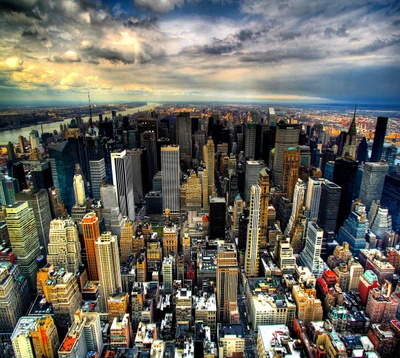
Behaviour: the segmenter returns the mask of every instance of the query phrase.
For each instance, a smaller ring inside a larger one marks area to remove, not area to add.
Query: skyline
[[[344,2],[340,0],[333,3],[323,0],[311,5],[306,1],[271,1],[267,3],[260,0],[240,1],[162,0],[91,1],[7,0],[0,3],[0,29],[2,36],[0,43],[0,102],[15,101],[27,102],[59,100],[83,102],[89,89],[93,102],[132,101],[223,101],[293,103],[341,103],[398,104],[400,69],[396,55],[400,46],[400,6],[394,0]]]

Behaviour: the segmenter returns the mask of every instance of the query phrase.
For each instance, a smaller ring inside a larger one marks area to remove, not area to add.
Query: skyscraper
[[[400,173],[392,172],[385,177],[381,200],[381,205],[388,208],[389,212],[392,217],[392,222],[393,230],[398,231],[400,228]]]
[[[73,181],[74,193],[75,201],[75,205],[83,206],[84,205],[86,201],[85,184],[85,183],[81,174],[75,174],[74,177]]]
[[[335,160],[334,174],[333,178],[333,182],[341,187],[340,212],[339,210],[337,225],[337,229],[344,224],[343,223],[348,216],[351,211],[351,206],[352,204],[355,187],[356,178],[358,166],[358,162],[348,157],[346,158],[342,157]]]
[[[89,212],[91,213],[86,214],[82,220],[82,229],[84,241],[87,260],[87,264],[88,274],[89,279],[93,281],[98,281],[99,279],[98,264],[95,243],[100,236],[100,231],[98,218],[94,212]]]
[[[108,298],[111,293],[115,293],[122,289],[121,275],[119,253],[117,236],[112,235],[110,231],[106,232],[103,232],[97,240],[95,244],[96,248],[96,253],[101,289],[100,305],[102,313],[107,311],[107,304]]]
[[[48,161],[44,161],[39,164],[32,167],[31,172],[32,182],[35,189],[46,189],[50,188],[54,186],[51,168],[50,162]]]
[[[76,273],[78,270],[81,263],[81,249],[77,227],[71,219],[61,220],[63,219],[55,219],[51,221],[50,226],[48,250],[48,254],[47,258],[48,262],[52,264],[56,270],[63,268],[71,272]]]
[[[0,203],[3,205],[12,205],[15,201],[15,196],[19,191],[18,183],[16,179],[8,176],[6,176],[1,173],[0,174]]]
[[[323,270],[323,262],[320,256],[321,252],[323,235],[323,231],[314,221],[309,221],[307,229],[307,236],[305,246],[303,250],[300,255],[300,260],[301,264],[308,267],[311,271],[315,277],[321,277]]]
[[[173,275],[173,261],[174,261],[173,257],[164,257],[164,259],[162,263],[162,270],[163,280],[164,292],[168,294],[168,293],[172,293]]]
[[[133,240],[135,236],[134,229],[135,227],[132,221],[128,219],[127,219],[123,221],[123,225],[121,229],[120,247],[121,255],[121,260],[120,258],[121,263],[125,263],[129,260],[128,259],[131,254],[136,254],[136,252],[133,252]]]
[[[132,165],[131,161],[127,154],[126,150],[111,153],[111,159],[113,182],[116,188],[119,207],[123,216],[127,216],[129,219],[134,220],[135,218],[135,207],[133,183],[133,178],[135,174],[135,170]]]
[[[162,178],[163,204],[163,212],[168,208],[172,214],[179,214],[180,212],[180,149],[178,145],[171,145],[167,146],[161,147],[161,156]]]
[[[256,123],[252,122],[246,122],[245,144],[245,148],[244,153],[246,159],[250,159],[255,160],[256,134],[256,130],[257,128]]]
[[[364,172],[362,180],[361,188],[359,196],[362,202],[366,206],[366,210],[369,211],[371,204],[373,200],[380,200],[381,198],[384,185],[385,177],[388,173],[389,169],[389,165],[383,162],[374,163],[372,162],[367,162],[364,166]]]
[[[299,175],[300,159],[301,159],[300,154],[300,150],[294,147],[290,147],[285,149],[283,155],[283,169],[281,186],[283,191],[286,192],[288,199],[291,200],[293,199],[293,194],[296,183],[297,185],[297,180]]]
[[[273,168],[273,180],[275,186],[281,186],[282,184],[283,162],[284,150],[290,147],[295,147],[298,145],[300,129],[300,125],[296,124],[286,124],[281,121],[277,126],[275,144],[275,148]]]
[[[260,186],[254,184],[251,188],[250,209],[250,213],[248,229],[247,234],[247,241],[245,257],[245,273],[247,277],[258,277],[259,269],[259,240],[261,231],[260,224],[261,191]]]
[[[205,162],[206,166],[206,171],[208,183],[208,195],[211,196],[215,196],[215,176],[214,178],[215,172],[215,147],[212,139],[209,138],[206,144],[203,148],[203,158]]]
[[[261,190],[260,195],[261,193],[260,202],[260,223],[261,233],[260,231],[261,236],[266,238],[267,234],[268,224],[268,218],[269,196],[269,188],[270,184],[269,179],[269,175],[264,167],[259,173],[258,184]],[[235,202],[236,204],[236,199]]]
[[[6,208],[6,221],[11,243],[15,257],[16,257],[15,263],[19,265],[21,271],[26,278],[28,282],[29,289],[31,293],[35,293],[37,289],[36,286],[36,274],[38,269],[37,258],[40,254],[40,245],[36,227],[33,209],[29,208],[27,202],[17,202]]]
[[[305,196],[306,186],[305,182],[300,179],[297,179],[297,181],[296,185],[294,189],[293,202],[291,215],[289,219],[289,222],[285,230],[285,235],[288,236],[292,237],[293,235],[293,231],[301,213],[302,213],[302,209],[304,204],[304,200]]]
[[[132,162],[132,167],[136,175],[134,175],[133,179],[133,183],[135,198],[135,202],[139,202],[144,199],[145,195],[148,193],[149,189],[148,167],[147,164],[147,152],[146,148],[139,148],[128,151],[129,158]]]
[[[106,179],[106,171],[105,162],[104,158],[102,158],[98,160],[93,160],[89,161],[90,175],[91,190],[92,196],[94,199],[99,200],[101,199],[100,190],[102,183],[102,181]]]
[[[378,117],[376,126],[374,134],[374,138],[371,156],[370,160],[372,161],[370,162],[377,162],[381,160],[382,158],[383,149],[386,132],[388,122],[388,118],[386,117]]]
[[[189,112],[182,112],[177,115],[176,120],[176,134],[177,144],[179,145],[181,158],[186,164],[187,168],[191,168],[192,152],[192,120]]]
[[[332,182],[327,181],[321,185],[321,193],[319,209],[318,214],[318,226],[324,230],[325,235],[331,232],[333,236],[336,229],[340,202],[341,192],[341,188],[336,184]]]
[[[210,201],[210,214],[209,229],[210,239],[225,239],[225,235],[226,213],[226,202],[225,198],[213,197]]]
[[[253,185],[257,185],[260,171],[265,167],[265,165],[263,161],[259,161],[247,160],[246,162],[245,177],[244,196],[244,200],[249,203],[250,198],[251,188]]]
[[[310,177],[308,181],[307,192],[305,203],[306,209],[308,212],[308,218],[313,221],[317,221],[318,217],[319,208],[322,189],[322,185],[326,180],[322,178]]]
[[[355,109],[353,118],[346,136],[346,142],[343,149],[342,154],[343,156],[347,156],[347,155],[351,156],[354,161],[356,158],[357,144],[356,137],[357,133],[356,120],[356,111]]]

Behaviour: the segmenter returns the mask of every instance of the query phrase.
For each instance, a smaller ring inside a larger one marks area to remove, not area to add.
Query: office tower
[[[307,229],[307,236],[305,246],[303,250],[300,255],[300,263],[304,266],[308,267],[315,277],[321,277],[323,270],[323,261],[320,256],[321,252],[323,235],[323,231],[314,221],[309,221]]]
[[[250,194],[252,185],[257,185],[260,171],[265,167],[265,165],[263,161],[257,161],[250,160],[246,161],[245,177],[244,194],[244,200],[249,203],[250,198]]]
[[[286,193],[289,200],[293,200],[293,196],[294,188],[297,183],[298,175],[299,177],[300,157],[300,150],[294,147],[290,147],[285,149],[283,155],[283,165],[282,180],[281,184],[282,190]]]
[[[40,245],[47,250],[48,237],[51,218],[51,213],[48,194],[47,190],[43,189],[39,190],[33,189],[28,189],[30,190],[25,190],[16,194],[16,201],[26,201],[29,207],[33,209],[35,220],[36,227],[39,239]]]
[[[381,160],[382,159],[383,149],[388,122],[388,118],[386,117],[378,117],[376,126],[374,134],[374,138],[371,156],[370,161],[373,162],[377,162]]]
[[[130,159],[127,155],[127,151],[124,150],[111,153],[111,163],[112,169],[113,183],[116,188],[119,207],[122,215],[127,217],[132,220],[136,219],[135,218],[135,207],[133,183],[133,179],[136,173],[132,165],[132,161]]]
[[[0,308],[1,306],[0,315],[0,333],[4,333],[11,334],[17,323],[18,319],[26,313],[30,305],[30,301],[28,284],[26,279],[21,272],[20,267],[9,262],[0,262]]]
[[[247,241],[245,257],[245,273],[247,277],[258,277],[259,269],[259,240],[261,231],[260,224],[261,191],[261,189],[258,185],[254,185],[251,187],[250,212],[249,223],[248,227],[247,236]]]
[[[0,203],[3,205],[12,205],[15,201],[15,196],[19,191],[18,183],[16,179],[8,176],[6,176],[1,173],[0,174]]]
[[[40,254],[40,245],[36,227],[33,209],[30,209],[27,202],[17,202],[6,208],[6,221],[11,243],[15,257],[15,263],[19,265],[21,271],[26,278],[28,282],[29,289],[32,294],[36,292],[36,275],[38,268],[36,259]]]
[[[285,235],[292,237],[299,218],[302,212],[304,201],[305,196],[306,186],[305,182],[298,178],[294,191],[293,202],[291,215],[289,219],[289,222],[285,230]]]
[[[301,320],[306,327],[312,321],[321,321],[323,318],[323,309],[321,300],[316,298],[316,290],[312,285],[311,287],[302,285],[294,285],[292,291],[292,295],[296,305],[296,318]]]
[[[206,145],[203,148],[203,160],[205,161],[206,167],[206,174],[208,182],[208,195],[211,196],[215,196],[215,176],[214,178],[215,172],[215,155],[214,157],[215,147],[213,141],[209,138]]]
[[[164,224],[163,233],[162,245],[163,247],[163,256],[166,257],[171,256],[169,255],[176,256],[178,253],[178,230],[176,226],[169,223],[168,222],[165,226]]]
[[[146,149],[147,159],[148,178],[152,178],[157,171],[157,146],[156,148],[157,142],[156,133],[151,131],[144,131],[146,132],[140,134],[140,138],[141,146],[145,148]]]
[[[364,171],[359,198],[366,207],[367,211],[369,211],[371,204],[373,200],[380,200],[381,198],[384,185],[385,177],[388,173],[389,169],[389,165],[383,162],[374,163],[372,162],[367,162],[364,166]]]
[[[266,239],[268,226],[268,218],[269,196],[269,186],[270,184],[269,179],[269,175],[264,167],[259,173],[258,181],[258,185],[261,191],[260,194],[260,227],[261,231],[260,233],[261,237]]]
[[[127,152],[129,157],[132,162],[132,167],[136,175],[133,176],[133,183],[135,199],[135,202],[139,202],[142,201],[149,190],[149,183],[147,163],[147,152],[146,148],[137,148],[139,149],[134,149]]]
[[[310,220],[315,221],[318,219],[318,215],[321,195],[322,189],[322,185],[326,180],[322,178],[310,177],[308,181],[307,189],[307,193],[305,203],[306,209],[309,213],[307,215]]]
[[[174,259],[171,257],[164,257],[162,264],[163,285],[165,294],[169,294],[172,293],[173,275],[173,269]]]
[[[281,186],[282,184],[283,164],[284,150],[290,147],[296,147],[298,144],[300,129],[300,125],[296,124],[286,124],[281,121],[278,125],[277,123],[275,146],[274,158],[273,169],[273,180],[275,186]]]
[[[186,163],[186,167],[189,168],[191,167],[192,153],[192,120],[189,112],[182,112],[177,115],[176,120],[176,135],[177,143],[180,148],[180,153],[182,160]]]
[[[161,169],[161,147],[163,146],[167,146],[171,144],[170,141],[170,139],[165,137],[163,137],[158,139],[156,144],[157,154],[157,171],[160,171]]]
[[[113,235],[109,232],[103,232],[97,240],[95,244],[96,248],[96,253],[101,290],[102,295],[100,302],[101,312],[107,312],[107,304],[108,296],[112,293],[118,292],[122,287],[118,242],[117,237]]]
[[[350,213],[352,204],[357,172],[358,166],[358,161],[348,158],[339,158],[335,160],[333,182],[341,187],[340,211],[339,211],[337,223],[337,229],[341,226]]]
[[[19,163],[12,163],[11,166],[9,175],[17,180],[19,190],[22,190],[27,189],[27,185],[25,176],[25,172],[22,162],[17,162]]]
[[[89,177],[87,163],[86,158],[85,137],[81,135],[80,130],[76,123],[76,122],[73,118],[70,123],[65,136],[69,146],[70,150],[70,157],[69,159],[73,165],[79,164],[82,169],[82,173],[85,179]]]
[[[239,272],[237,258],[237,252],[234,244],[225,244],[219,245],[217,253],[217,276],[216,280],[217,288],[217,308],[218,320],[221,322],[229,322],[230,313],[237,308],[238,276]]]
[[[50,226],[48,250],[48,254],[47,258],[48,262],[52,264],[56,270],[63,268],[70,272],[77,273],[81,262],[81,246],[80,246],[78,230],[76,224],[70,219],[55,219],[51,221]]]
[[[179,214],[180,212],[180,166],[180,149],[178,145],[173,145],[169,146],[165,146],[161,148],[161,161],[162,171],[163,205],[163,211],[169,209],[172,214]]]
[[[106,171],[105,162],[104,158],[102,158],[98,160],[93,160],[89,161],[90,175],[90,181],[92,197],[97,200],[101,200],[100,189],[103,181],[106,180]]]
[[[380,285],[378,281],[378,278],[374,272],[370,270],[366,270],[362,276],[360,278],[359,283],[358,290],[361,300],[364,306],[367,302],[368,296],[370,291],[375,288],[380,288]]]
[[[51,166],[49,161],[44,161],[39,164],[32,167],[31,172],[31,177],[34,189],[46,189],[50,188],[54,186],[52,175]]]
[[[144,252],[143,252],[141,253],[140,253],[136,261],[136,281],[142,283],[147,281],[147,263],[146,256]]]
[[[121,234],[121,230],[123,223],[123,218],[120,212],[117,199],[115,185],[102,185],[100,188],[100,194],[103,207],[102,211],[102,215],[104,219],[105,225],[107,230],[112,232],[113,235],[117,235],[119,237]]]
[[[86,214],[82,220],[82,230],[85,248],[87,260],[87,264],[88,276],[89,280],[94,281],[99,281],[98,258],[96,254],[96,248],[95,243],[100,236],[99,220],[94,212],[89,212],[91,213]]]
[[[39,317],[31,316],[25,316],[20,318],[15,328],[11,337],[11,341],[13,346],[14,352],[16,358],[40,357],[51,358],[56,356],[59,343],[57,329],[51,316],[47,315]]]
[[[354,257],[358,256],[361,249],[364,249],[366,246],[365,233],[369,226],[369,222],[367,218],[367,215],[364,204],[358,204],[345,221],[342,227],[340,228],[337,236],[337,240],[340,245],[344,245],[344,243],[348,243],[351,251]]]
[[[209,227],[209,231],[210,239],[225,239],[226,212],[226,202],[225,198],[213,197],[210,201],[210,210]]]
[[[324,178],[325,178],[325,167],[327,162],[333,161],[336,159],[336,155],[331,148],[324,148],[322,152],[320,167]]]
[[[71,326],[66,337],[59,347],[58,354],[58,358],[77,358],[86,357],[88,352],[96,352],[100,357],[103,350],[102,331],[100,323],[100,315],[96,312],[85,312],[78,310],[75,315],[73,324]]]
[[[75,174],[74,176],[73,183],[74,191],[75,205],[83,206],[84,205],[86,201],[85,184],[85,183],[81,174]]]
[[[60,197],[58,189],[54,187],[55,188],[49,188],[48,191],[49,198],[50,202],[50,206],[51,210],[52,218],[61,218],[69,216],[62,201]]]
[[[389,210],[387,208],[380,206],[374,218],[373,223],[371,223],[370,229],[379,239],[383,240],[386,232],[390,232],[392,229],[392,218],[389,214]]]
[[[73,161],[69,142],[65,141],[63,142],[53,143],[48,145],[48,150],[53,176],[53,181],[59,192],[60,197],[67,210],[71,209],[74,203],[73,180],[75,168],[75,163]]]
[[[385,178],[381,200],[381,205],[388,208],[389,212],[392,217],[392,222],[393,230],[396,231],[400,229],[400,174],[395,172],[391,172],[393,173],[388,174]]]
[[[356,137],[357,133],[356,118],[356,111],[355,109],[353,118],[348,131],[347,133],[346,140],[344,147],[343,146],[342,156],[347,157],[345,156],[350,156],[354,160],[356,159],[357,143]]]
[[[246,122],[245,144],[245,151],[244,149],[245,158],[255,160],[256,135],[256,131],[257,127],[256,123],[252,122]]]
[[[367,141],[365,137],[364,136],[358,146],[357,151],[357,160],[360,165],[363,163],[367,162],[368,156],[368,145]]]
[[[120,246],[120,251],[121,257],[120,259],[121,263],[125,263],[129,260],[128,259],[131,254],[137,254],[133,250],[134,229],[135,227],[132,221],[128,219],[124,219],[123,225],[121,229]]]
[[[335,163],[334,161],[329,161],[325,164],[324,171],[324,175],[323,177],[328,180],[331,181],[333,180],[334,171],[334,167]]]
[[[195,173],[192,173],[189,177],[187,181],[186,192],[186,210],[191,211],[197,211],[201,210],[202,206],[202,189],[200,179]]]

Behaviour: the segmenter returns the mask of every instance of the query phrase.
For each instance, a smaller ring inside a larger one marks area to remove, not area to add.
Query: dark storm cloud
[[[301,33],[299,32],[294,32],[290,31],[288,32],[281,32],[279,35],[279,39],[282,41],[286,41],[293,40],[297,37],[300,37],[301,35]]]
[[[400,24],[400,20],[397,20],[392,23],[394,27],[395,26],[399,26]]]
[[[125,26],[131,28],[153,28],[157,26],[159,19],[158,17],[154,16],[149,16],[142,19],[135,18],[131,18],[124,23]]]
[[[349,50],[349,53],[355,55],[363,55],[390,47],[394,46],[398,46],[400,43],[400,36],[398,36],[390,39],[380,40],[382,39],[377,39],[373,42],[370,44],[363,47],[358,48]]]
[[[328,54],[320,51],[316,49],[312,48],[302,47],[304,48],[296,48],[285,50],[274,50],[266,51],[254,52],[247,54],[242,54],[240,58],[240,62],[247,62],[251,63],[255,62],[264,63],[269,63],[280,62],[284,60],[291,60],[295,59],[300,60],[316,60],[325,58]]]
[[[249,29],[243,29],[237,34],[236,35],[236,36],[239,40],[243,42],[245,41],[252,40],[254,35],[253,31]]]
[[[336,29],[331,28],[333,27],[329,27],[325,28],[324,33],[324,37],[327,38],[331,38],[335,36],[342,37],[348,37],[347,28],[343,25]]]
[[[24,37],[37,38],[38,34],[39,34],[37,29],[35,28],[33,29],[27,29],[23,31],[21,35],[23,36],[21,37]]]
[[[103,48],[92,47],[84,49],[84,52],[89,58],[90,63],[95,63],[96,59],[103,59],[108,61],[114,64],[118,63],[127,64],[131,64],[135,63],[134,55],[130,54],[125,54],[121,52],[114,48]]]

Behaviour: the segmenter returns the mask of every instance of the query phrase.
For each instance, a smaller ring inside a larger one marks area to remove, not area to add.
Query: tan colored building
[[[137,259],[136,264],[136,278],[137,282],[146,282],[147,280],[147,262],[146,255],[145,253],[141,253]]]
[[[244,356],[245,339],[242,324],[237,324],[223,325],[219,324],[219,357],[230,358]]]
[[[189,324],[191,319],[192,311],[192,291],[185,288],[180,288],[175,298],[175,305],[176,322],[179,323]]]
[[[115,317],[110,328],[110,345],[113,347],[130,347],[132,338],[132,333],[130,321],[129,314],[121,315],[122,316]]]
[[[294,147],[291,147],[284,150],[283,159],[282,187],[283,191],[287,193],[287,197],[291,200],[293,199],[294,189],[299,177],[299,171],[301,155],[300,154],[300,150]]]
[[[121,229],[120,246],[120,253],[121,257],[120,259],[121,263],[123,263],[127,262],[129,256],[137,252],[133,250],[133,243],[134,239],[135,229],[134,223],[130,220],[129,219],[125,219],[123,225]]]
[[[294,285],[292,289],[292,294],[295,301],[296,307],[296,317],[303,321],[304,325],[307,325],[311,321],[319,321],[323,319],[323,311],[322,304],[320,300],[316,298],[316,290],[313,288],[308,288],[304,286]]]
[[[115,293],[108,296],[108,302],[107,300],[108,310],[108,315],[110,324],[112,323],[115,317],[118,317],[118,315],[123,315],[127,313],[128,313],[129,296],[128,293]]]
[[[186,192],[186,210],[191,211],[196,211],[201,210],[202,206],[202,191],[200,179],[195,173],[192,173],[188,179],[187,181]]]
[[[168,257],[171,252],[173,252],[175,257],[178,253],[178,233],[176,225],[165,225],[163,229],[163,240],[162,244],[163,248],[163,257]]]

